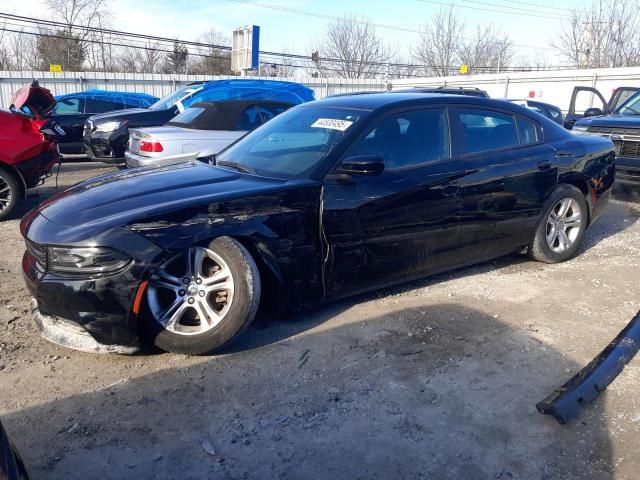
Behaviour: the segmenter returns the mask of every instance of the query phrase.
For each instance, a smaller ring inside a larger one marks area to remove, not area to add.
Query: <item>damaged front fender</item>
[[[598,396],[622,371],[624,367],[636,354],[640,348],[640,310],[629,323],[609,345],[583,369],[560,388],[555,391],[536,406],[539,413],[553,416],[561,424],[565,424],[578,417],[583,407],[595,400]]]

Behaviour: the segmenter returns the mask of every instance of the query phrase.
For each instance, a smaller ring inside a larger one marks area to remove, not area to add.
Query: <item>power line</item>
[[[301,15],[333,21],[343,21],[344,17],[323,14],[306,10],[297,9],[250,0],[228,0],[232,2],[244,4]],[[361,24],[367,24],[381,28],[412,33],[421,34],[422,30],[411,29],[395,26],[370,22],[365,20],[351,19],[350,21]],[[536,45],[532,45],[512,43],[513,46],[530,49],[539,50],[554,50],[553,48]],[[442,5],[450,5],[452,4],[437,2],[430,2]],[[474,0],[460,0],[463,1],[470,1],[474,3],[481,3]],[[467,6],[457,5],[463,8],[473,8]],[[556,17],[540,17],[550,19]],[[469,38],[461,37],[466,40],[470,40]],[[504,12],[514,14],[517,12]]]
[[[518,12],[514,11],[509,11],[497,9],[491,9],[479,7],[462,5],[458,4],[456,7],[464,8],[474,10],[478,10],[496,13],[500,13],[513,15],[522,16],[522,14]],[[542,15],[530,13],[526,16],[531,17],[540,18],[550,20],[564,20],[564,18],[560,16],[554,15]],[[416,0],[425,3],[426,3],[444,6],[455,6],[449,2],[449,3],[432,0]],[[476,1],[474,3],[487,4],[484,2],[480,2]]]

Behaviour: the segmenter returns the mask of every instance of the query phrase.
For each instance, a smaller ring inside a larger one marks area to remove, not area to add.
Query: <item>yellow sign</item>
[[[468,65],[464,64],[460,66],[459,72],[462,74],[468,74],[469,70],[469,69]]]
[[[62,65],[58,64],[50,64],[50,72],[53,73],[61,73],[62,71]]]

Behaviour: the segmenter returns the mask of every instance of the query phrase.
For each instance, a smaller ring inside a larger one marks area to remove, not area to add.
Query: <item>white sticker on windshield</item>
[[[350,127],[353,123],[352,121],[336,119],[320,118],[314,122],[311,126],[313,128],[324,128],[342,131],[344,131]]]

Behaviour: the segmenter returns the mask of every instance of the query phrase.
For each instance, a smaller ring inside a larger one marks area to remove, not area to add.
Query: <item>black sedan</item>
[[[88,351],[133,352],[139,348],[139,332],[164,350],[196,354],[213,351],[237,337],[251,323],[260,302],[285,312],[524,250],[535,260],[552,263],[567,260],[575,254],[587,228],[603,213],[614,179],[614,149],[610,139],[576,136],[524,107],[492,99],[421,94],[372,94],[331,98],[294,107],[243,138],[209,161],[124,171],[90,179],[54,197],[26,215],[20,226],[28,247],[23,260],[24,277],[33,298],[33,315],[42,334],[54,342]]]

